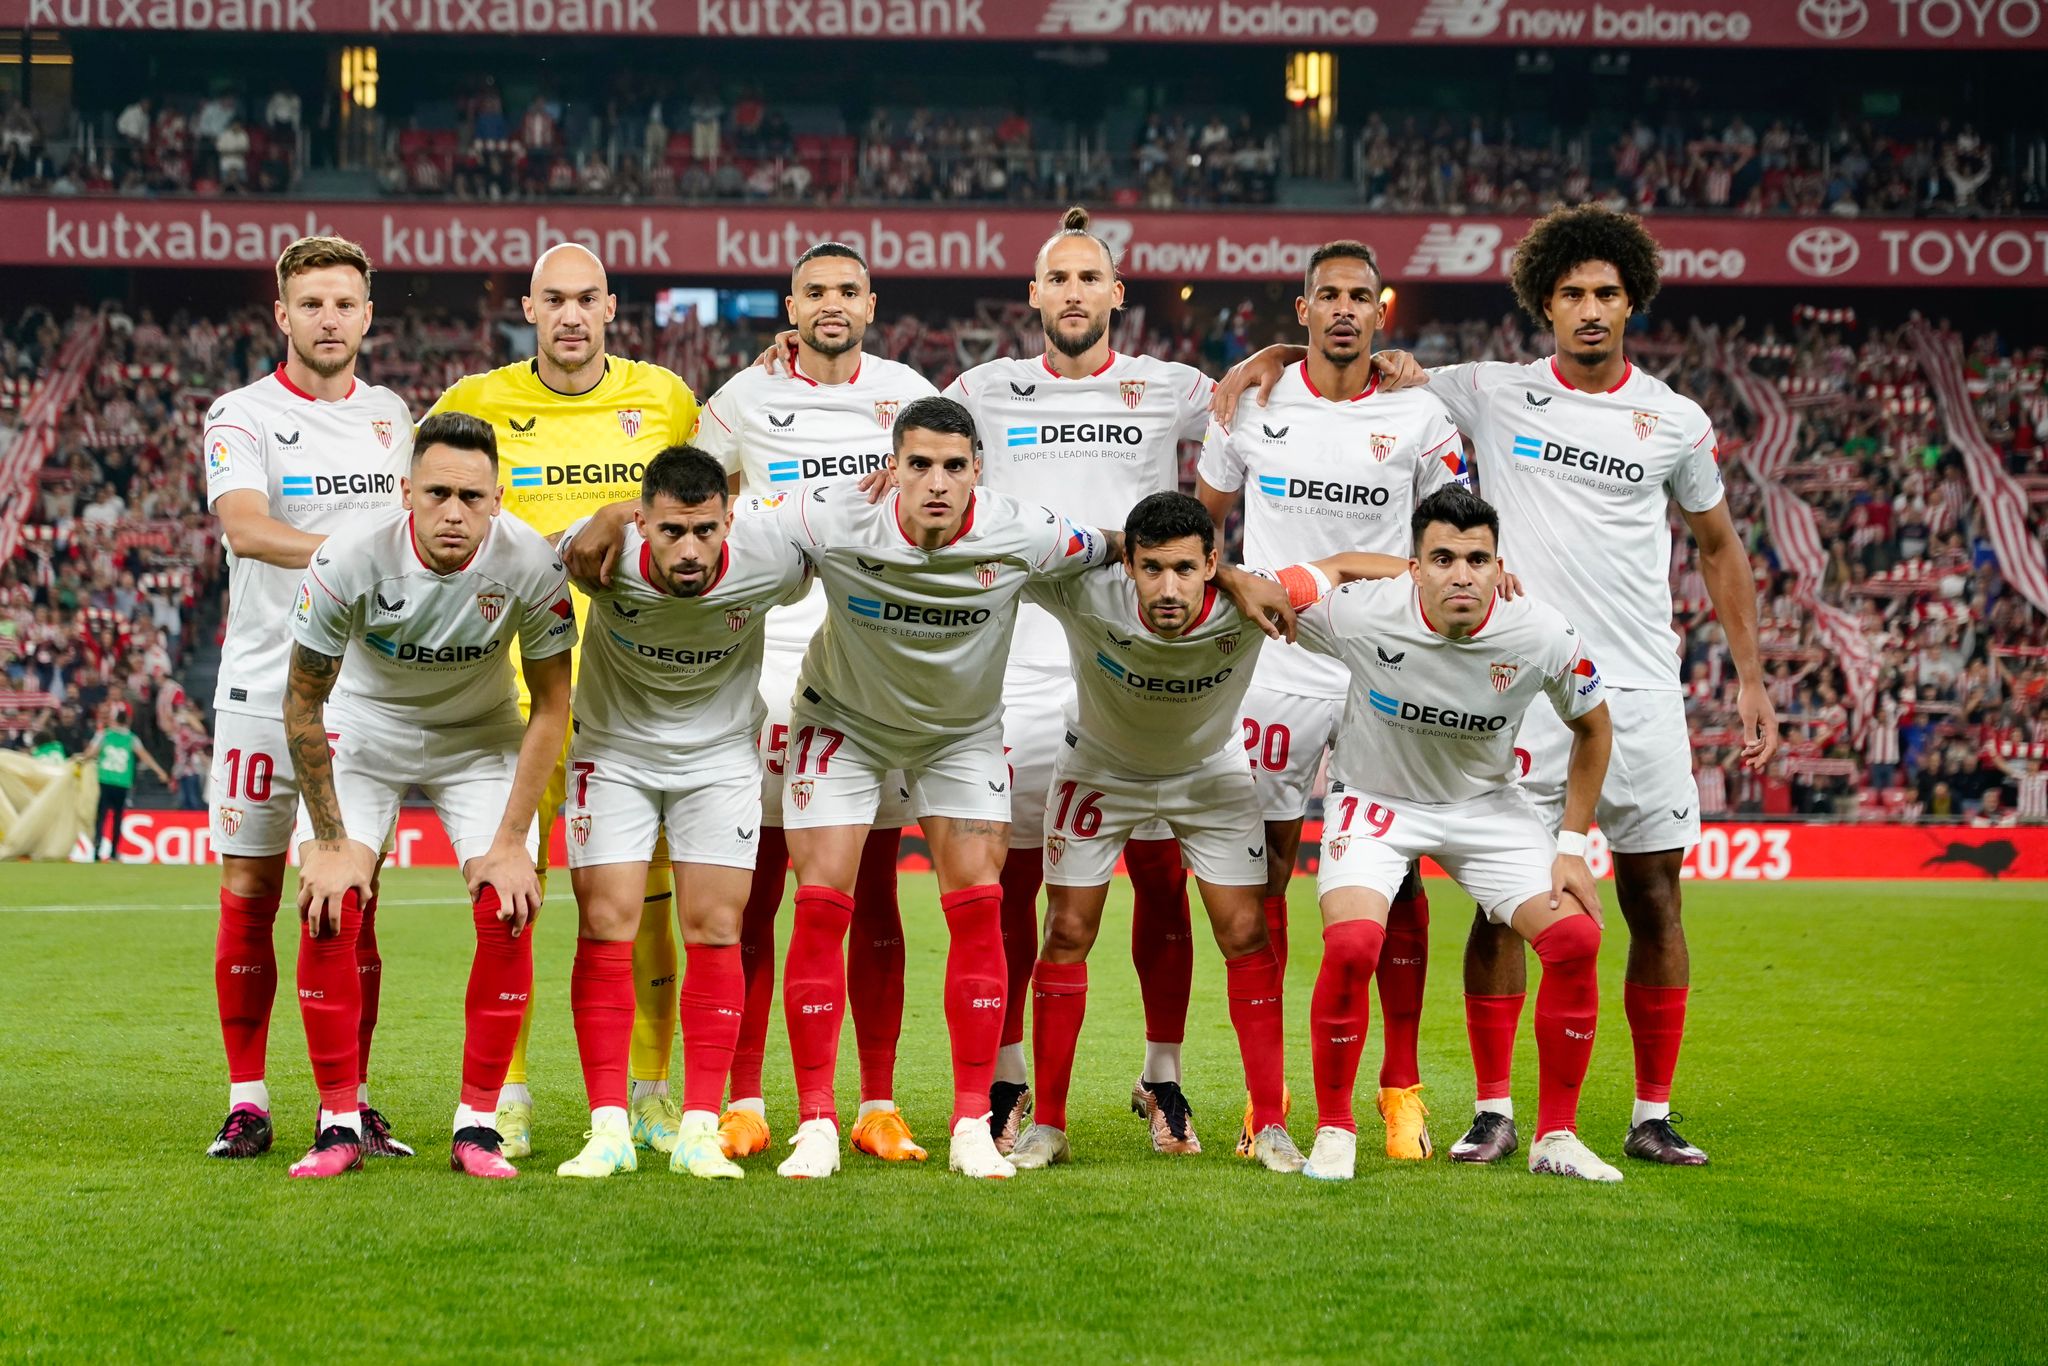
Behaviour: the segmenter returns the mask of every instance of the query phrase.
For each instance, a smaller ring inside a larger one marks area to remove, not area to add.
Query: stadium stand
[[[1734,688],[1689,540],[1679,534],[1672,571],[1706,815],[1966,818],[1988,824],[2048,818],[2048,620],[2002,566],[2038,553],[2039,508],[2048,501],[2048,346],[2021,350],[1995,334],[1963,341],[1930,328],[1865,328],[1848,310],[1803,309],[1750,335],[1667,321],[1631,341],[1631,355],[1701,399],[1717,422],[1731,507],[1754,558],[1771,687],[1788,732],[1784,758],[1761,778],[1734,766]],[[221,557],[192,450],[207,401],[275,367],[282,353],[266,310],[164,320],[112,305],[63,320],[31,306],[0,340],[0,473],[25,480],[11,554],[0,570],[0,735],[24,748],[50,733],[77,753],[107,702],[129,703],[142,742],[174,771],[184,803],[197,805],[220,617]],[[362,368],[421,413],[456,376],[506,361],[517,328],[496,319],[405,311],[373,333]],[[939,384],[987,357],[1040,350],[1037,316],[1019,302],[986,300],[968,316],[930,321],[899,314],[870,333],[870,349],[917,367]],[[610,345],[669,365],[705,394],[754,355],[761,337],[683,317],[659,329],[646,306],[623,307]],[[1250,301],[1166,332],[1135,307],[1120,318],[1117,344],[1220,371],[1256,346]],[[1526,328],[1513,317],[1393,336],[1427,362],[1535,356]],[[2017,545],[1999,527],[1944,402],[1951,397],[1976,417],[1990,457],[2024,503]],[[1944,344],[1955,350],[1960,391],[1946,396],[1926,371]],[[55,411],[38,399],[74,384],[75,398]],[[1757,453],[1776,440],[1788,443],[1769,461]]]

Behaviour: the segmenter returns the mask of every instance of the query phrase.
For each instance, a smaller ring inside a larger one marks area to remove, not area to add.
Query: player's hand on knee
[[[300,913],[314,938],[327,937],[339,933],[344,903],[352,892],[361,903],[371,892],[371,869],[362,866],[362,861],[352,857],[347,841],[313,841],[306,848],[300,872],[298,899]]]
[[[1561,907],[1563,895],[1568,893],[1579,902],[1581,908],[1592,917],[1596,925],[1604,926],[1597,887],[1585,859],[1580,855],[1560,854],[1554,859],[1552,873],[1552,886],[1549,904],[1553,910]]]
[[[533,860],[522,843],[500,842],[466,868],[466,879],[473,902],[486,884],[495,890],[499,901],[497,919],[508,924],[514,937],[518,936],[536,915],[541,903],[541,891]]]

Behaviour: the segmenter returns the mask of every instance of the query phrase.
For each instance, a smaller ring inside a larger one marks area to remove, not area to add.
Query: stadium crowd
[[[1701,400],[1717,423],[1731,508],[1755,560],[1764,651],[1788,746],[1769,774],[1747,775],[1735,764],[1734,683],[1688,538],[1680,534],[1672,568],[1704,813],[1955,818],[1991,824],[2048,818],[2048,622],[2003,582],[1962,467],[1903,340],[1841,313],[1803,315],[1741,332],[1737,351],[1785,394],[1802,418],[1799,450],[1783,481],[1815,511],[1827,558],[1822,600],[1849,612],[1876,655],[1878,680],[1868,714],[1858,717],[1842,659],[1822,637],[1769,530],[1758,486],[1740,455],[1755,422],[1736,401],[1710,331],[1667,321],[1631,342],[1631,354]],[[19,748],[55,741],[77,754],[114,704],[127,706],[140,744],[174,774],[181,804],[196,808],[209,745],[203,708],[219,646],[221,554],[194,450],[207,401],[276,367],[282,345],[267,310],[167,319],[109,304],[79,400],[60,416],[14,556],[0,567],[0,731]],[[522,335],[514,305],[468,315],[395,312],[372,332],[362,370],[422,413],[453,379],[511,359]],[[1967,344],[1970,390],[1993,445],[2039,507],[2048,497],[2048,350],[1986,334]],[[967,317],[929,321],[898,314],[869,333],[869,349],[915,367],[940,386],[973,363],[1042,349],[1036,313],[1018,302],[989,300]],[[646,306],[626,305],[610,335],[615,352],[659,360],[705,395],[754,356],[761,337],[684,318],[657,329]],[[1220,372],[1268,338],[1250,303],[1160,327],[1135,307],[1119,318],[1115,344]],[[21,433],[14,415],[49,373],[66,328],[85,323],[30,306],[0,335],[0,470]],[[1536,354],[1523,322],[1429,325],[1387,339],[1434,365],[1457,359],[1525,359]],[[1192,445],[1182,475],[1192,484]]]
[[[829,104],[768,101],[757,88],[700,82],[690,94],[628,74],[594,98],[521,77],[480,75],[419,97],[411,109],[379,114],[370,168],[385,195],[476,200],[583,198],[629,201],[1105,202],[1152,209],[1275,202],[1289,146],[1285,105],[1114,110],[1094,118],[1067,109],[877,104],[858,115]],[[1723,212],[1756,215],[1976,215],[2039,211],[2048,200],[2048,148],[2038,127],[1983,128],[1963,120],[1760,112],[1737,106],[1693,77],[1649,79],[1636,117],[1604,117],[1567,129],[1496,103],[1465,116],[1373,106],[1336,135],[1346,154],[1319,167],[1348,167],[1357,202],[1372,210],[1528,213],[1552,202],[1597,199],[1639,211]],[[327,121],[310,119],[295,92],[138,95],[121,107],[80,112],[61,130],[10,98],[0,110],[0,189],[16,192],[154,194],[277,193],[293,187]]]

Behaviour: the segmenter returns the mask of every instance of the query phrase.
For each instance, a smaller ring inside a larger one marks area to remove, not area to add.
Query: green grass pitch
[[[567,1003],[572,917],[558,904],[541,924],[534,1051],[538,1150],[517,1182],[463,1182],[445,1168],[470,930],[452,871],[394,873],[379,928],[387,968],[373,1094],[421,1156],[320,1185],[287,1182],[283,1170],[308,1141],[311,1097],[286,940],[270,1055],[280,1143],[266,1160],[228,1165],[200,1156],[224,1110],[224,1071],[212,1000],[212,870],[12,866],[0,891],[4,1015],[0,1067],[0,1357],[425,1360],[783,1359],[841,1353],[872,1361],[1643,1359],[2037,1359],[2048,1336],[2040,1117],[2048,1100],[2048,900],[2038,885],[1838,884],[1688,886],[1696,991],[1678,1091],[1686,1132],[1714,1155],[1705,1171],[1626,1166],[1618,1189],[1533,1178],[1518,1157],[1497,1170],[1385,1162],[1365,1089],[1359,1180],[1335,1187],[1263,1173],[1229,1154],[1242,1088],[1213,946],[1199,958],[1186,1081],[1209,1152],[1191,1159],[1156,1158],[1125,1104],[1142,1037],[1119,891],[1098,954],[1072,1109],[1075,1166],[983,1186],[943,1171],[947,1079],[939,987],[944,935],[929,877],[905,877],[911,983],[898,1098],[935,1161],[913,1170],[850,1155],[839,1179],[796,1185],[773,1175],[793,1113],[779,1015],[768,1064],[777,1153],[751,1160],[744,1183],[699,1184],[656,1165],[601,1184],[558,1181],[551,1168],[578,1148],[585,1120]],[[1461,1129],[1472,1095],[1456,972],[1469,903],[1438,883],[1423,1063],[1440,1151]],[[1595,1148],[1617,1161],[1631,1090],[1617,925],[1602,961],[1604,1013],[1581,1127]],[[1288,1008],[1297,1139],[1313,1136],[1305,1016],[1319,946],[1311,882],[1297,881]],[[1535,1063],[1525,1014],[1516,1101],[1533,1115]],[[854,1095],[849,1037],[840,1094]]]

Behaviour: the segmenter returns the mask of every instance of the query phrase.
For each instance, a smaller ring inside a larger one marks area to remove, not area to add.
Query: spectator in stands
[[[248,161],[251,144],[250,135],[239,117],[235,117],[217,136],[214,143],[218,161],[220,180],[223,190],[232,191],[246,189],[248,179]]]
[[[271,95],[265,107],[265,122],[273,137],[283,140],[295,140],[301,125],[301,97],[292,87],[280,85]]]

